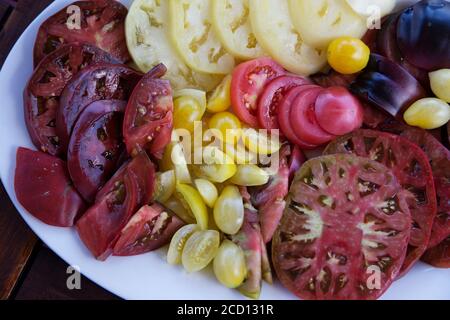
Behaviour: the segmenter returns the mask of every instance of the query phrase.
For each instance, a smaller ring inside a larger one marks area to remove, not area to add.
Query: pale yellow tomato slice
[[[265,185],[269,180],[269,176],[268,172],[261,168],[255,165],[238,165],[236,174],[230,179],[231,183],[241,186],[246,186],[248,187]]]
[[[196,220],[191,211],[188,207],[187,204],[183,204],[179,199],[174,196],[173,196],[163,203],[163,204],[166,208],[171,210],[173,212],[181,219],[186,223],[190,223],[191,224],[196,223]]]
[[[396,4],[396,0],[346,0],[352,9],[358,14],[365,17],[374,16],[383,17],[391,13],[394,9]]]
[[[212,113],[223,112],[227,110],[231,107],[231,86],[232,76],[228,74],[223,80],[219,86],[215,88],[213,92],[209,95],[207,105],[207,110]]]
[[[189,208],[196,219],[197,223],[202,230],[206,230],[208,227],[208,212],[204,200],[196,189],[189,185],[185,184],[178,183],[176,187],[176,196],[184,203],[186,203]]]
[[[244,208],[243,199],[239,191],[238,187],[230,185],[231,186],[226,186],[217,200],[214,207],[214,217],[216,224],[221,231],[229,235],[233,235],[237,233],[241,228],[243,223],[244,217]]]
[[[218,192],[216,186],[211,182],[205,179],[196,179],[195,181],[194,179],[194,184],[205,202],[208,207],[213,208],[216,201],[218,197]]]
[[[176,184],[175,170],[169,170],[169,171],[157,173],[156,180],[154,199],[159,202],[163,203],[169,200],[175,190]]]
[[[229,288],[236,288],[240,286],[245,279],[247,273],[247,269],[246,262],[243,250],[238,246],[234,243],[227,239],[224,240],[219,249],[213,262],[213,267],[214,273],[217,279],[225,286]]]
[[[191,235],[187,241],[183,249],[182,256],[182,263],[185,270],[191,273],[193,272],[197,272],[207,267],[211,261],[215,258],[220,245],[220,232],[213,230],[206,230],[204,231],[198,231]]]
[[[258,130],[250,128],[242,130],[242,138],[244,143],[248,150],[255,154],[264,155],[270,155],[275,153],[279,151],[281,147],[281,142],[279,136],[275,134],[271,134],[266,130]]]
[[[167,256],[167,263],[174,265],[181,264],[182,257],[182,253],[185,245],[190,236],[201,229],[195,224],[191,224],[183,227],[176,232],[172,238],[169,248]]]
[[[202,177],[216,183],[222,183],[234,176],[237,169],[233,159],[216,147],[208,147],[203,148],[203,160],[204,164],[198,167],[198,174]]]

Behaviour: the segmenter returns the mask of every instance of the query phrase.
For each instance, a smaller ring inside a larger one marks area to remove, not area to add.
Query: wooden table
[[[117,299],[113,295],[83,277],[81,281],[81,290],[69,290],[66,285],[67,275],[67,265],[44,245],[39,240],[24,222],[6,194],[3,186],[0,181],[0,299]],[[53,0],[0,0],[0,66],[2,66],[9,52],[16,41],[32,20],[46,7],[50,4]]]

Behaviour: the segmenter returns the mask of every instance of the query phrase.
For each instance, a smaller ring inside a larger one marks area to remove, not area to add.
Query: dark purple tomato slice
[[[405,274],[424,253],[428,246],[437,209],[436,195],[431,167],[428,159],[426,155],[417,145],[402,137],[387,133],[369,130],[360,130],[348,135],[337,139],[330,144],[325,151],[325,154],[344,153],[351,153],[371,159],[386,165],[395,175],[404,189],[409,190],[410,196],[407,200],[409,205],[413,222],[411,226],[411,236],[409,241],[408,252],[400,274]]]
[[[118,171],[104,186],[97,195],[96,203],[84,214],[77,224],[77,229],[81,239],[96,258],[100,260],[104,260],[111,254],[123,228],[125,227],[134,213],[141,207],[150,202],[154,191],[155,175],[155,169],[153,164],[145,153],[141,153],[121,167]]]
[[[385,292],[399,273],[406,253],[410,230],[411,218],[406,200],[407,192],[402,188],[392,171],[380,163],[351,155],[330,155],[307,161],[297,174],[291,186],[283,218],[272,242],[272,254],[274,267],[279,278],[286,287],[300,298],[321,300],[326,299],[350,300],[359,299],[376,299]],[[377,281],[372,280],[375,273]]]
[[[73,226],[77,218],[84,212],[85,206],[84,202],[73,186],[66,168],[66,163],[60,159],[41,152],[35,151],[20,147],[17,151],[15,178],[14,184],[17,199],[28,212],[38,219],[47,224],[60,227],[69,227]]]
[[[125,29],[124,25],[127,12],[127,8],[118,2],[109,0],[98,0],[96,1],[79,1],[75,2],[71,5],[73,9],[77,8],[79,10],[69,10],[70,8],[66,7],[54,15],[49,18],[40,26],[34,48],[34,64],[36,65],[47,55],[56,50],[65,43],[81,42],[90,44],[108,52],[122,63],[129,61],[130,57],[126,44],[125,37]],[[77,22],[76,14],[79,14],[80,22],[79,28],[74,25],[75,28],[69,28],[68,22]]]
[[[435,267],[449,269],[450,267],[450,237],[449,237],[436,246],[427,250],[422,259],[425,262]]]
[[[184,224],[177,216],[158,204],[148,205],[141,208],[131,219],[122,231],[119,239],[114,248],[113,254],[116,256],[131,256],[143,254],[152,251],[156,250],[168,244],[173,236]]]
[[[73,128],[77,119],[84,109],[93,102],[100,100],[119,100],[128,101],[132,91],[143,75],[131,69],[124,65],[112,64],[97,64],[87,68],[77,74],[61,93],[60,106],[56,121],[56,130],[60,140],[61,149],[65,151],[67,150]]]
[[[125,149],[122,140],[122,130],[123,116],[126,105],[126,101],[116,100],[102,100],[93,103],[86,107],[80,116],[74,128],[69,145],[68,156],[68,167],[73,183],[79,192],[87,202],[93,202],[99,189],[109,180],[120,164],[121,156]]]
[[[161,64],[146,74],[136,86],[128,102],[126,110],[123,128],[123,132],[126,146],[129,154],[133,155],[142,150],[146,151],[157,158],[161,158],[165,148],[170,143],[173,124],[173,103],[172,90],[169,81],[155,78],[155,72],[156,68],[160,68],[165,71],[165,67]]]
[[[60,147],[60,139],[55,130],[56,120],[56,114],[60,107],[60,96],[63,90],[75,74],[89,65],[102,62],[109,63],[113,63],[117,62],[111,55],[91,45],[75,44],[65,45],[44,58],[34,71],[24,91],[24,108],[25,120],[29,134],[35,146],[40,150],[56,156],[60,156],[64,155]]]
[[[295,87],[306,85],[312,83],[305,78],[294,76],[281,76],[268,83],[258,100],[258,120],[261,127],[269,130],[274,129],[279,129],[278,118],[279,109],[284,97],[289,90]]]

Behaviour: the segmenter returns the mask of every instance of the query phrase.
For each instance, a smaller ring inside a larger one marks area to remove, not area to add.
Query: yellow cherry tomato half
[[[181,219],[186,223],[190,223],[191,224],[196,223],[196,220],[192,213],[190,209],[189,209],[187,204],[183,204],[177,197],[173,196],[163,203],[163,205],[174,213]]]
[[[217,113],[225,111],[229,109],[231,105],[231,87],[232,77],[233,76],[229,75],[224,78],[222,82],[211,94],[208,99],[207,106],[207,110],[212,113]]]
[[[174,92],[173,97],[174,100],[181,97],[190,97],[194,99],[198,102],[202,114],[205,113],[207,104],[206,92],[201,90],[193,89],[188,89],[182,89]]]
[[[440,99],[450,104],[450,69],[442,69],[437,71],[429,73],[431,88],[434,94]]]
[[[406,123],[412,126],[416,126],[425,129],[430,130],[439,128],[446,124],[450,121],[450,106],[445,101],[435,98],[425,98],[418,101],[411,105],[404,114],[404,119]]]
[[[270,134],[267,130],[256,130],[251,128],[247,128],[242,130],[242,138],[245,145],[249,151],[255,154],[264,155],[270,155],[275,153],[279,151],[281,147],[281,143],[279,135],[274,134]]]
[[[169,170],[169,171],[157,173],[156,178],[156,182],[154,199],[159,202],[163,203],[169,200],[175,190],[176,183],[175,170]]]
[[[203,160],[204,164],[199,166],[197,170],[197,174],[201,177],[213,182],[218,183],[222,183],[229,179],[235,175],[237,169],[233,159],[216,147],[205,147],[203,151]]]
[[[183,249],[182,256],[182,263],[185,270],[191,273],[199,271],[207,267],[211,261],[215,258],[220,245],[220,232],[213,230],[207,230],[203,231],[198,231],[191,235],[188,239]]]
[[[336,71],[342,74],[353,74],[363,70],[367,66],[370,56],[370,49],[364,42],[359,39],[350,37],[340,37],[331,42],[328,48],[328,61],[331,67]]]
[[[196,232],[200,230],[197,224],[191,224],[183,227],[178,230],[174,235],[171,240],[167,256],[167,263],[174,265],[181,264],[182,257],[182,253],[185,245],[190,236]]]
[[[216,278],[225,286],[229,288],[236,288],[240,286],[245,279],[247,272],[247,268],[244,253],[242,249],[234,243],[229,240],[224,240],[219,249],[213,262],[213,268]]]
[[[216,224],[220,230],[226,234],[231,235],[235,235],[241,229],[244,219],[244,208],[243,199],[239,191],[238,187],[230,185],[230,186],[225,187],[221,194],[217,200],[214,207],[214,217]]]
[[[174,106],[173,123],[175,129],[185,129],[190,132],[194,132],[195,122],[201,120],[203,116],[204,112],[196,99],[188,96],[183,96],[174,100]]]
[[[233,114],[229,112],[221,112],[212,116],[209,121],[209,129],[217,129],[221,134],[220,140],[224,141],[229,144],[236,144],[240,136],[241,132],[242,125],[239,119]]]
[[[236,164],[253,164],[257,163],[257,155],[250,151],[246,150],[245,145],[242,144],[244,143],[239,142],[236,146],[234,145],[223,143],[222,146],[221,150],[225,152]]]
[[[216,201],[218,197],[218,193],[217,189],[215,185],[209,181],[205,179],[196,179],[194,182],[195,185],[200,194],[208,207],[213,208]]]
[[[207,208],[203,199],[199,193],[196,189],[189,185],[178,183],[176,187],[177,194],[178,198],[183,202],[181,203],[186,203],[189,208],[196,219],[197,223],[202,230],[206,230],[208,227],[208,213]]]
[[[251,165],[238,165],[236,174],[230,179],[231,183],[241,186],[246,186],[248,187],[265,185],[269,180],[269,174],[264,170],[255,165],[249,164]]]

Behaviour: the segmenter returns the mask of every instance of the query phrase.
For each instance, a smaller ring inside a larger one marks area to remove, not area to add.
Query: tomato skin
[[[296,146],[291,147],[291,153],[289,157],[289,181],[291,182],[293,179],[296,173],[306,161],[306,158],[304,154],[298,145],[294,145]]]
[[[143,207],[136,213],[122,230],[121,235],[114,247],[113,255],[118,256],[134,256],[156,250],[169,243],[176,231],[181,228],[184,224],[177,216],[169,212],[162,206],[154,203],[151,207],[147,205]]]
[[[278,120],[280,127],[281,131],[286,137],[289,141],[305,149],[313,149],[317,147],[317,145],[307,143],[299,138],[295,132],[291,123],[291,111],[293,103],[298,95],[303,92],[309,90],[315,89],[319,89],[319,86],[311,85],[301,86],[292,88],[284,97],[280,105],[280,109],[278,113]]]
[[[155,79],[155,68],[166,68],[161,65],[154,68],[154,70],[146,74],[136,86],[130,98],[126,109],[123,127],[124,138],[127,150],[131,155],[135,154],[141,150],[145,150],[159,159],[162,158],[165,147],[170,143],[173,126],[173,110],[172,89],[168,80]]]
[[[435,267],[439,268],[450,269],[450,237],[449,237],[436,246],[428,249],[422,258],[423,261]]]
[[[369,61],[370,53],[370,49],[364,42],[357,38],[347,37],[341,37],[332,41],[328,48],[328,61],[333,69],[342,74],[354,74],[360,71],[366,67]]]
[[[80,7],[81,19],[81,29],[70,30],[66,24],[72,13],[68,12],[66,7],[46,20],[40,27],[37,36],[34,48],[34,64],[35,66],[47,55],[66,43],[80,42],[91,44],[108,52],[114,56],[122,63],[128,62],[130,58],[125,40],[125,35],[124,24],[127,13],[127,8],[118,2],[109,0],[95,1],[78,1],[72,4]]]
[[[72,185],[69,175],[67,171],[65,162],[57,158],[41,152],[35,151],[20,147],[17,150],[15,175],[14,182],[15,192],[18,200],[26,210],[35,217],[47,224],[60,227],[69,227],[73,226],[77,218],[84,212],[85,204],[83,200]]]
[[[291,111],[291,125],[295,133],[301,140],[314,145],[320,145],[330,141],[335,137],[335,136],[323,130],[318,123],[315,113],[315,104],[318,97],[324,89],[319,88],[302,92],[294,100]]]
[[[241,64],[235,68],[232,75],[231,90],[231,102],[234,113],[240,118],[240,120],[255,128],[259,125],[257,117],[257,107],[258,99],[267,83],[276,78],[287,73],[283,68],[270,58],[259,58]]]
[[[260,96],[258,104],[258,120],[261,127],[269,130],[274,129],[278,129],[279,125],[277,115],[284,96],[292,88],[309,84],[311,82],[305,78],[293,76],[281,76],[269,82]]]
[[[349,133],[361,127],[363,122],[363,110],[361,105],[357,98],[352,95],[345,87],[330,87],[321,92],[316,101],[315,108],[316,119],[321,128],[330,133],[337,136]]]

